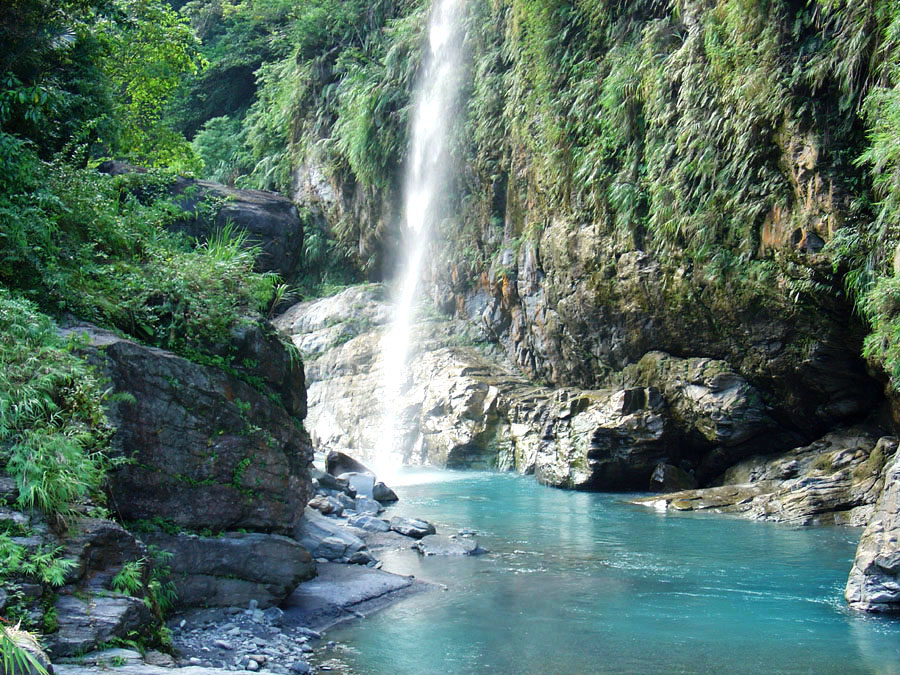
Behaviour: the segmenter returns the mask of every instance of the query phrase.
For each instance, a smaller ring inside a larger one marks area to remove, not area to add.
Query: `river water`
[[[568,492],[540,486],[531,478],[507,474],[409,471],[401,475],[396,490],[402,500],[384,515],[418,516],[432,521],[444,535],[471,527],[490,554],[474,558],[422,558],[409,551],[384,552],[385,569],[445,585],[447,590],[422,593],[399,602],[365,620],[331,629],[328,638],[347,645],[340,659],[355,673],[770,673],[900,673],[900,619],[861,616],[846,609],[841,595],[861,531],[855,528],[799,528],[742,520],[726,515],[662,513],[626,503],[627,495]]]

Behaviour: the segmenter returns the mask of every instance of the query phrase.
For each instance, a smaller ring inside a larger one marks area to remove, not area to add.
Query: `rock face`
[[[185,217],[175,222],[169,229],[182,232],[200,241],[206,241],[213,233],[231,223],[236,230],[247,232],[248,242],[262,247],[256,266],[259,271],[276,271],[287,281],[294,281],[299,270],[303,246],[304,228],[292,201],[273,192],[235,189],[215,182],[178,177],[168,188],[171,195],[186,212]],[[107,161],[100,165],[99,170],[110,175],[117,175],[146,172],[146,170],[123,162]]]
[[[474,348],[479,334],[460,322],[431,320],[417,325],[413,343],[420,347],[410,358],[410,375],[399,400],[393,401],[399,428],[397,451],[407,463],[464,468],[500,468],[535,474],[539,481],[555,486],[579,489],[646,489],[659,461],[707,479],[725,468],[722,462],[766,449],[772,433],[778,429],[756,389],[723,362],[710,359],[679,359],[656,351],[616,377],[602,391],[535,386],[498,357]],[[355,456],[364,456],[376,446],[382,431],[381,340],[388,315],[380,286],[353,287],[334,297],[293,307],[274,323],[290,335],[306,359],[310,406],[308,425],[316,445],[329,449],[350,448]]]
[[[308,551],[295,540],[284,536],[258,533],[229,532],[220,537],[205,537],[194,535],[168,535],[160,533],[143,536],[145,542],[173,554],[169,564],[178,595],[177,602],[179,607],[245,606],[252,600],[256,600],[261,608],[279,605],[301,582],[315,577],[315,566]]]
[[[80,517],[73,519],[65,532],[56,534],[39,515],[18,512],[8,507],[0,507],[0,526],[12,527],[24,536],[12,536],[12,542],[32,551],[62,549],[59,556],[73,563],[65,572],[62,585],[52,590],[28,577],[8,579],[14,599],[7,599],[8,603],[18,605],[17,610],[24,612],[30,622],[45,628],[44,644],[53,657],[70,655],[92,649],[115,638],[125,638],[134,631],[142,634],[152,623],[151,614],[143,599],[148,570],[146,547],[118,524],[103,519]],[[132,597],[116,587],[115,578],[129,564],[135,566],[137,571]]]
[[[679,511],[712,510],[735,513],[754,519],[788,523],[797,525],[830,524],[865,525],[870,519],[884,484],[883,467],[896,454],[897,440],[891,437],[878,437],[878,430],[863,427],[855,427],[832,433],[813,443],[775,456],[749,458],[730,469],[721,478],[722,485],[704,489],[683,491],[636,500],[640,504]]]
[[[883,488],[872,516],[860,541],[845,591],[845,597],[852,608],[874,612],[900,612],[900,523],[900,455],[896,455],[886,466],[883,478]]]
[[[112,401],[107,412],[117,430],[111,446],[130,462],[110,473],[109,490],[112,503],[126,521],[161,518],[191,529],[231,530],[240,528],[286,534],[295,529],[311,491],[308,467],[311,461],[311,447],[290,413],[248,384],[219,370],[193,363],[162,350],[145,347],[89,325],[70,326],[69,331],[88,334],[88,356],[110,380],[116,393],[131,394],[131,399]]]

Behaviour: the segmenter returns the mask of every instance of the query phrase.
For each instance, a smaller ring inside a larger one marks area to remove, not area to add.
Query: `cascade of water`
[[[404,187],[406,234],[405,249],[401,256],[402,265],[394,298],[394,318],[382,344],[385,413],[376,459],[380,476],[397,468],[403,459],[397,431],[399,399],[408,376],[407,365],[411,329],[418,282],[421,275],[423,260],[433,226],[441,217],[441,205],[447,189],[448,139],[453,118],[462,58],[461,0],[435,0],[429,27],[428,46],[423,73],[414,96],[410,155],[408,160]]]

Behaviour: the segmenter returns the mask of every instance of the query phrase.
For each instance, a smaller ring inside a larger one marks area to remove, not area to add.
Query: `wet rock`
[[[358,473],[374,475],[374,472],[357,460],[350,456],[340,451],[330,450],[326,457],[326,471],[330,474],[336,476],[347,473]]]
[[[316,480],[321,488],[327,489],[349,494],[349,482],[345,479],[340,479],[328,473],[323,472],[312,466],[310,473],[313,479]]]
[[[378,514],[384,509],[379,502],[364,496],[355,498],[355,511],[360,514],[370,513],[371,514]]]
[[[307,549],[293,539],[280,535],[257,533],[227,533],[218,537],[203,537],[196,535],[169,535],[159,533],[145,535],[145,541],[174,554],[168,564],[178,593],[178,607],[225,606],[254,602],[263,607],[276,605],[289,595],[300,582],[315,577],[315,566]]]
[[[885,468],[882,491],[870,520],[861,538],[845,590],[845,597],[852,608],[870,612],[900,612],[900,455],[895,455]]]
[[[379,481],[373,487],[373,498],[377,501],[383,503],[390,503],[399,501],[399,498],[393,490],[384,483]]]
[[[472,538],[456,538],[443,535],[432,534],[424,537],[412,546],[421,554],[425,556],[466,556],[479,555],[488,552],[479,546],[477,541]]]
[[[347,472],[339,475],[338,478],[344,479],[348,481],[350,485],[355,491],[357,496],[364,496],[372,500],[375,481],[375,476],[370,473]]]
[[[435,534],[436,530],[434,525],[424,520],[399,517],[400,516],[391,518],[390,525],[391,530],[405,536],[420,539],[428,535]]]

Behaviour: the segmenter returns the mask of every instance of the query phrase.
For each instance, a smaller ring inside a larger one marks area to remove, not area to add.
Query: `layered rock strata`
[[[883,477],[883,489],[859,544],[844,595],[852,608],[876,612],[900,612],[900,454],[887,463]]]
[[[512,366],[474,346],[484,338],[468,324],[432,318],[418,323],[413,343],[419,346],[409,360],[409,375],[399,400],[393,402],[399,430],[396,449],[407,463],[464,468],[500,468],[535,474],[539,480],[550,485],[579,489],[648,489],[655,468],[661,461],[707,477],[727,458],[746,456],[759,448],[778,428],[757,391],[723,362],[710,359],[680,359],[661,353],[649,353],[635,366],[609,381],[609,388],[598,390],[540,387],[517,374]],[[297,305],[274,321],[303,353],[307,369],[309,410],[307,425],[317,446],[325,448],[347,448],[364,455],[377,445],[381,434],[384,400],[381,367],[381,343],[389,313],[381,286],[353,287],[331,298]]]

